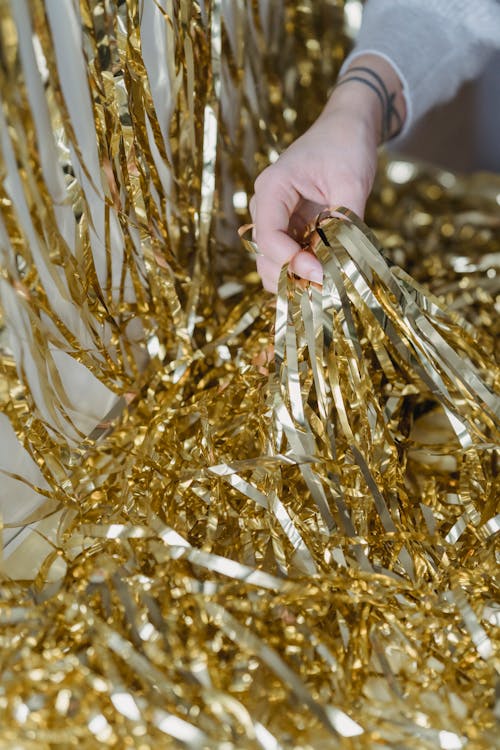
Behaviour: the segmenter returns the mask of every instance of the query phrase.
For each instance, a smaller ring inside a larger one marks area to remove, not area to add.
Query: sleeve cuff
[[[363,20],[354,49],[341,68],[342,73],[359,55],[371,53],[385,59],[393,68],[401,80],[407,111],[404,127],[398,138],[404,136],[419,118],[437,104],[450,100],[464,81],[474,78],[485,65],[494,49],[500,47],[500,38],[497,31],[500,20],[500,3],[483,0],[471,9],[469,0],[449,0],[450,5],[422,0],[367,0],[363,15]]]

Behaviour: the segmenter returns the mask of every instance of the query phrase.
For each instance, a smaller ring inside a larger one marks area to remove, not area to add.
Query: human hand
[[[341,80],[346,83],[335,89],[324,111],[308,131],[290,146],[275,163],[264,170],[255,181],[255,193],[249,205],[255,227],[255,239],[261,254],[257,259],[257,269],[267,290],[276,291],[280,270],[283,264],[289,261],[291,271],[301,277],[318,282],[322,280],[321,265],[314,255],[301,249],[298,242],[305,227],[322,211],[341,205],[351,209],[362,217],[367,199],[372,187],[377,168],[377,148],[383,137],[384,110],[382,98],[370,86],[359,81],[359,76],[377,84],[376,76],[383,80],[388,92],[394,93],[393,103],[397,108],[399,124],[403,120],[404,106],[400,82],[392,67],[383,59],[373,55],[367,55],[355,59]],[[353,68],[374,70],[376,77],[357,72]]]

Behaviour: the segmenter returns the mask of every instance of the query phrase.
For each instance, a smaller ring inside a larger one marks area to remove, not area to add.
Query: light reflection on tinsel
[[[23,321],[26,344],[22,361],[13,338],[2,347],[1,408],[40,470],[41,517],[57,504],[65,508],[58,541],[29,585],[3,578],[1,592],[0,744],[6,747],[159,747],[310,748],[491,748],[496,744],[494,696],[498,618],[494,539],[498,529],[498,428],[493,395],[500,388],[494,341],[498,334],[498,180],[487,176],[463,180],[394,160],[383,170],[367,214],[396,268],[389,268],[374,246],[344,219],[322,227],[335,256],[315,237],[326,271],[324,289],[297,287],[283,273],[277,307],[258,289],[250,263],[237,248],[235,194],[249,194],[254,173],[312,119],[347,47],[339,25],[342,7],[330,3],[190,4],[80,2],[86,64],[73,44],[75,70],[65,70],[58,56],[79,20],[55,1],[2,0],[1,11],[3,136],[1,197],[2,297],[7,325]],[[87,438],[68,384],[58,378],[58,348],[80,362],[121,401]],[[88,77],[90,93],[72,97],[68,84],[77,75]],[[26,84],[37,53],[46,88]],[[47,583],[49,572],[63,560],[64,579]],[[30,54],[29,13],[38,41]]]

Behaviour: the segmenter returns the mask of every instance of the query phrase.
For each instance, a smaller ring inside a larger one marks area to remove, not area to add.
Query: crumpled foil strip
[[[0,747],[30,747],[349,748],[493,748],[497,740],[494,684],[498,674],[498,488],[499,180],[492,176],[462,178],[395,159],[384,164],[366,217],[379,239],[345,209],[319,224],[307,241],[324,265],[322,286],[298,284],[283,268],[276,304],[258,290],[258,279],[236,240],[254,175],[313,119],[350,43],[343,29],[343,3],[197,2],[0,0],[0,87],[1,427],[6,532],[58,513],[58,533],[46,537],[46,553],[31,581],[14,580],[7,556],[0,588]]]

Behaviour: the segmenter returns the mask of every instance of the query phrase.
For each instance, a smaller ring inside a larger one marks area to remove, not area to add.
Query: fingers
[[[274,166],[263,171],[255,182],[255,194],[250,203],[250,208],[255,226],[255,239],[262,254],[280,266],[289,261],[301,248],[288,233],[290,218],[299,201],[299,194],[289,182]]]
[[[290,270],[298,276],[305,279],[318,283],[322,283],[323,277],[323,271],[322,266],[318,259],[311,253],[306,251],[302,251],[293,258],[290,264]]]
[[[300,245],[288,234],[295,229],[297,236],[301,235],[305,227],[325,207],[320,204],[301,199],[299,194],[281,178],[276,169],[270,168],[261,174],[255,184],[255,194],[250,201],[250,210],[254,224],[254,238],[262,255],[257,258],[257,269],[261,277],[265,289],[276,293],[281,269],[284,263],[290,262],[290,270],[302,278],[321,283],[322,279],[322,268],[320,262],[310,253],[301,251]]]
[[[261,255],[257,257],[256,263],[258,272],[261,277],[263,286],[267,291],[275,293],[277,291],[280,272],[282,266],[266,256]]]
[[[323,275],[322,266],[316,257],[312,254],[306,251],[302,251],[295,255],[290,263],[290,271],[300,277],[317,283],[322,283]],[[262,255],[257,257],[257,271],[261,277],[264,288],[268,291],[275,293],[278,287],[278,283],[282,265],[274,262],[271,258]]]

